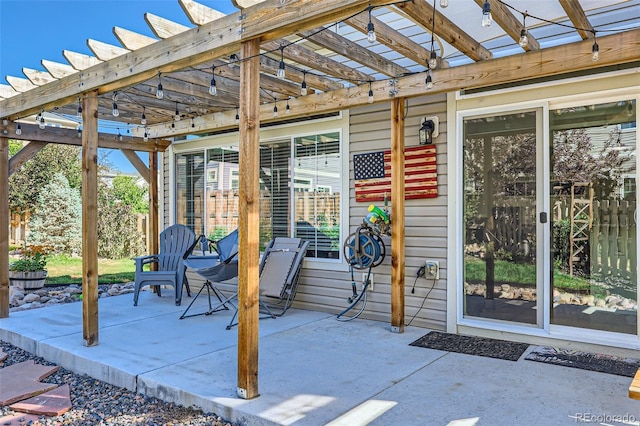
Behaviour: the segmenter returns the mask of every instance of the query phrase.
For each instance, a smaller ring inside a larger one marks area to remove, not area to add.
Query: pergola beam
[[[578,0],[558,0],[572,23],[583,40],[592,39],[595,37],[594,33],[594,29],[587,17],[584,10]]]
[[[40,129],[38,125],[24,123],[20,123],[22,132],[20,136],[16,134],[16,123],[10,122],[5,126],[0,124],[0,129],[7,132],[8,137],[15,139],[33,142],[56,143],[58,144],[82,146],[82,139],[78,137],[77,130],[65,128],[46,127],[45,129]],[[143,138],[132,136],[123,136],[123,141],[118,141],[115,134],[98,133],[98,147],[112,149],[126,149],[145,152],[154,151],[163,152],[172,142],[164,139],[152,139],[154,143],[144,142]]]
[[[32,158],[43,148],[47,145],[47,142],[31,141],[19,151],[9,159],[9,177],[23,166],[26,162]]]
[[[421,73],[399,78],[397,83],[398,97],[413,97],[441,93],[453,92],[458,90],[487,87],[536,78],[545,77],[633,62],[637,61],[640,47],[640,28],[599,38],[600,60],[594,63],[591,58],[591,41],[581,41],[521,54],[448,68],[439,68],[432,71],[434,86],[431,90],[425,88],[425,74]],[[339,111],[368,104],[369,84],[357,87],[347,88],[305,97],[291,99],[289,117],[293,118]],[[200,125],[199,131],[209,131],[235,128],[234,112],[218,113],[203,117],[205,124]],[[390,101],[387,81],[372,82],[375,102]],[[272,121],[273,104],[260,105],[260,118],[263,123]],[[188,134],[190,130],[186,122],[177,124],[171,135]],[[163,127],[151,127],[157,130],[159,136],[163,137],[167,135]]]
[[[525,29],[522,22],[519,21],[507,7],[502,2],[496,1],[491,1],[491,14],[493,19],[515,42],[519,42],[522,30]],[[523,48],[525,51],[538,50],[540,47],[536,39],[528,32],[527,37],[528,41],[527,45]],[[481,7],[483,6],[485,0],[475,0],[476,4]]]
[[[152,78],[160,72],[169,72],[200,64],[239,51],[241,41],[262,37],[266,40],[278,39],[297,31],[304,31],[324,23],[343,19],[369,6],[389,4],[391,0],[290,0],[284,8],[279,0],[268,0],[263,3],[211,22],[142,48],[138,50],[92,66],[80,72],[2,101],[1,105],[6,117],[13,119],[36,113],[43,109],[49,110],[72,103],[84,92],[97,90],[98,94],[119,90]],[[306,11],[301,17],[300,10]]]

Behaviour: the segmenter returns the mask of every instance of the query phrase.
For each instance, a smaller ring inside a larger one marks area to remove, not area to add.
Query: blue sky
[[[85,40],[92,39],[120,46],[112,31],[114,25],[149,36],[155,37],[144,20],[144,13],[148,12],[187,26],[193,26],[188,20],[177,0],[96,0],[41,1],[37,0],[0,0],[0,83],[7,84],[6,75],[25,78],[21,68],[28,68],[45,71],[41,64],[42,59],[68,64],[62,54],[63,49],[85,54],[92,55]],[[105,150],[108,154],[108,161],[117,169],[127,173],[136,172],[126,158],[116,150]],[[230,0],[198,0],[199,3],[228,14],[237,11]],[[144,162],[148,159],[146,154],[142,156]]]

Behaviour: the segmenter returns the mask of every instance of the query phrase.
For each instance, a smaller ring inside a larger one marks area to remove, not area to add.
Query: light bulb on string
[[[82,127],[79,125],[77,129],[77,137],[80,138],[82,137]]]
[[[527,47],[529,42],[527,34],[526,24],[526,20],[527,14],[526,11],[523,15],[523,27],[520,34],[519,44],[522,48],[526,48]]]
[[[194,118],[191,118],[191,128],[195,128]]]
[[[277,78],[281,79],[285,79],[286,75],[284,57],[284,45],[280,47],[281,54],[281,58],[279,63],[279,67],[277,73]]]
[[[17,134],[19,137],[22,133],[21,125],[19,124],[18,123],[15,131],[16,136]]]
[[[433,87],[433,80],[431,74],[431,72],[428,68],[425,83],[427,89],[432,89]]]
[[[40,121],[39,122],[39,128],[41,129],[45,129],[46,125],[44,117],[41,117]]]
[[[209,88],[209,94],[212,96],[217,96],[217,87],[215,77],[215,66],[212,66],[212,77]]]
[[[237,124],[239,124],[240,119],[239,114],[239,110],[238,108],[236,109],[235,122]]]
[[[599,46],[596,40],[594,43],[592,47],[592,55],[591,59],[595,62],[599,60]]]
[[[148,134],[145,128],[145,131],[143,135],[143,141],[146,142],[148,141]]]
[[[2,124],[5,126],[8,125],[8,120],[7,118],[3,118],[2,120]]]
[[[523,48],[527,47],[529,40],[528,42],[527,30],[523,28],[521,31],[521,33],[519,41],[519,45]]]
[[[176,106],[174,118],[175,122],[180,121],[181,117],[180,118],[180,113],[178,107],[178,102],[176,102]]]
[[[289,99],[287,99],[285,111],[285,114],[290,114],[290,110],[291,110],[289,103]]]
[[[279,113],[278,114],[277,101],[273,109],[273,117],[276,118],[278,117]]]
[[[238,62],[239,62],[239,58],[238,58],[237,54],[233,53],[235,54],[231,54],[229,60],[229,66],[232,68],[236,67]]]
[[[374,102],[374,96],[372,88],[372,82],[369,82],[368,102],[370,104]]]
[[[82,118],[83,109],[82,108],[81,101],[82,100],[78,99],[78,105],[77,114],[76,114],[78,118]]]
[[[120,113],[116,102],[113,102],[113,105],[112,114],[114,117],[118,117]]]
[[[119,141],[123,141],[123,137],[121,133],[120,134],[120,130],[118,127],[118,139]]]
[[[448,0],[440,0],[440,6],[441,8],[445,8],[449,6]]]
[[[143,111],[141,117],[141,125],[145,126],[147,122],[146,118],[145,109],[146,109],[143,105]]]
[[[485,1],[482,8],[482,19],[481,23],[483,27],[489,27],[492,23],[491,7],[489,1],[490,0],[485,0]]]
[[[376,33],[375,31],[375,27],[372,21],[371,12],[371,8],[369,8],[369,21],[367,27],[367,39],[369,43],[375,43],[377,39]]]
[[[306,78],[306,72],[307,71],[303,72],[303,80],[301,84],[301,94],[302,96],[306,96],[308,93]]]
[[[428,61],[429,67],[429,68],[434,69],[436,68],[438,64],[437,57],[435,50],[433,50],[433,45],[430,53],[430,57]]]
[[[117,102],[118,100],[118,92],[116,91],[114,91],[112,97],[113,102]]]
[[[164,93],[162,84],[161,79],[161,73],[159,72],[158,74],[159,82],[157,86],[156,94],[156,98],[159,99],[163,99],[164,97]]]

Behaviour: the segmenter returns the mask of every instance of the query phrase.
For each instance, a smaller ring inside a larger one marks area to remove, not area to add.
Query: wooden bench
[[[629,388],[629,398],[640,400],[640,369],[638,369],[632,382]]]

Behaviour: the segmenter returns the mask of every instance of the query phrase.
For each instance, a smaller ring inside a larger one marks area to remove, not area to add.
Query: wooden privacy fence
[[[585,253],[589,253],[590,261],[590,272],[594,274],[613,275],[635,280],[637,272],[637,247],[636,242],[637,220],[637,213],[635,207],[635,201],[619,200],[592,200],[590,211],[588,239],[585,243]],[[555,221],[570,220],[573,214],[570,201],[564,199],[554,201],[553,216]]]

